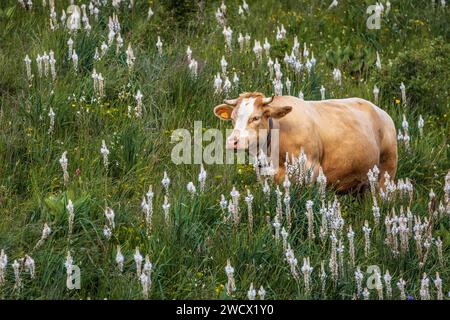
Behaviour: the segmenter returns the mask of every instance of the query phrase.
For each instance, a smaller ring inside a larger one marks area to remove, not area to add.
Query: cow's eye
[[[259,116],[255,116],[251,118],[251,122],[254,122],[260,120],[261,117]]]

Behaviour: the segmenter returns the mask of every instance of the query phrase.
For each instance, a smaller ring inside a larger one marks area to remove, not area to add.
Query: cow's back
[[[337,142],[342,141],[343,136],[349,135],[353,135],[352,141],[357,137],[364,139],[375,140],[378,145],[383,138],[386,121],[382,110],[370,102],[359,98],[351,98],[347,99],[338,99],[306,102],[306,107],[315,111],[319,115],[313,119],[320,129],[322,139],[327,140],[324,142]]]

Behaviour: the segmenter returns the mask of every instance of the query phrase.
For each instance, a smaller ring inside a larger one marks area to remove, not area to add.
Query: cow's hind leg
[[[379,184],[380,188],[384,189],[385,185],[385,173],[386,171],[389,175],[391,180],[395,179],[397,168],[397,152],[396,148],[393,148],[381,154],[380,159],[379,172],[380,170],[379,177]]]
[[[281,185],[283,182],[285,178],[286,170],[284,166],[280,166],[278,169],[278,170],[274,177],[275,182],[277,185]]]

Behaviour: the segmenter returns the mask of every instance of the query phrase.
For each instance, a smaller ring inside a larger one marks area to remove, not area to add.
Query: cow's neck
[[[262,151],[267,157],[268,158],[270,158],[271,153],[272,139],[272,129],[274,129],[274,122],[273,118],[269,117],[268,120],[268,130],[267,135],[265,141],[263,145],[258,145],[256,156],[260,155]]]
[[[268,130],[266,138],[263,145],[262,146],[260,145],[257,151],[257,153],[258,155],[261,151],[265,153],[267,157],[270,157],[271,142],[272,138],[272,134],[271,132],[273,128],[273,120],[270,116],[268,119]]]

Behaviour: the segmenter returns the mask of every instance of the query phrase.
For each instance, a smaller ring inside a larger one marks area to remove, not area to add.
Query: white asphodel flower
[[[220,76],[220,73],[219,73],[215,76],[214,81],[214,90],[216,94],[220,93],[222,90],[222,80]]]
[[[227,209],[228,205],[228,202],[223,194],[221,195],[221,199],[219,203],[221,208],[223,211]]]
[[[228,279],[227,284],[227,293],[230,297],[232,295],[233,291],[237,290],[236,289],[234,277],[234,269],[231,265],[230,260],[230,259],[227,260],[227,264],[225,268],[225,271]]]
[[[402,127],[404,131],[408,131],[409,127],[409,124],[407,120],[405,115],[403,113]]]
[[[245,44],[245,39],[242,34],[243,33],[239,33],[238,38],[238,42],[241,52],[244,48]]]
[[[188,62],[190,62],[192,57],[192,51],[190,46],[188,46],[186,52],[186,54]]]
[[[162,206],[164,212],[164,216],[166,224],[168,224],[169,223],[170,215],[169,216],[170,204],[167,195],[165,195],[164,198],[164,202]]]
[[[67,274],[69,277],[72,273],[73,267],[73,259],[70,253],[70,251],[67,251],[66,259],[64,265],[66,269]]]
[[[294,251],[291,248],[289,244],[288,245],[285,254],[286,259],[291,269],[291,273],[294,278],[294,279],[298,279],[298,275],[297,266],[298,262],[294,255]]]
[[[103,229],[103,234],[107,240],[110,240],[112,235],[112,232],[110,228],[106,225],[105,225]]]
[[[4,249],[2,249],[0,253],[0,287],[5,283],[6,279],[6,271],[8,262],[8,258],[4,251]]]
[[[113,229],[115,228],[115,223],[114,218],[115,220],[115,214],[112,208],[108,207],[106,207],[104,213],[108,223],[109,223],[110,228]]]
[[[49,135],[53,133],[54,129],[55,121],[55,113],[52,108],[53,107],[50,107],[48,115],[50,120],[50,124],[49,126],[48,133]]]
[[[287,94],[290,95],[291,95],[291,84],[292,84],[290,80],[289,79],[288,77],[286,81],[285,85],[286,83]]]
[[[196,188],[194,184],[192,183],[194,182],[189,182],[187,185],[187,191],[191,194],[192,198],[196,193]]]
[[[228,64],[224,56],[223,55],[220,61],[222,72],[225,75],[227,72],[227,68]]]
[[[25,270],[29,272],[32,279],[35,277],[35,262],[33,258],[26,254],[24,258],[23,265],[24,263],[25,269]]]
[[[367,220],[365,220],[364,225],[362,228],[363,234],[364,232],[365,242],[365,255],[367,259],[369,253],[370,247],[370,234],[372,229],[370,228]]]
[[[207,175],[206,171],[204,169],[203,163],[202,165],[201,163],[200,172],[198,176],[198,180],[200,185],[200,191],[203,192],[205,188],[205,184]]]
[[[380,71],[382,67],[381,63],[381,59],[378,50],[376,53],[376,66]]]
[[[379,95],[380,90],[379,89],[375,84],[374,87],[373,91],[375,103],[378,103]]]
[[[117,249],[116,256],[115,260],[117,264],[119,272],[122,273],[123,271],[124,261],[124,257],[121,252],[121,248],[120,245],[117,245]]]
[[[401,93],[402,97],[402,103],[405,104],[406,104],[406,88],[403,82],[402,82],[400,86]]]
[[[136,104],[135,113],[138,118],[142,117],[143,108],[143,104],[142,101],[143,95],[140,90],[138,90],[135,96]]]
[[[240,80],[236,72],[234,72],[233,78],[233,82],[236,87],[238,85]]]
[[[255,43],[253,48],[253,52],[254,52],[256,56],[258,61],[261,62],[262,60],[262,53],[263,49],[259,41],[255,40]]]
[[[30,82],[32,81],[33,77],[31,70],[31,60],[27,54],[24,60],[26,65],[26,69],[27,77]]]
[[[336,68],[333,71],[333,77],[334,81],[336,81],[340,86],[342,83],[342,75],[340,70]]]
[[[247,32],[244,39],[245,41],[245,46],[248,47],[250,46],[250,43],[251,37]]]
[[[264,288],[263,287],[262,285],[258,291],[258,294],[260,298],[260,300],[264,300],[266,295],[266,292]]]
[[[189,69],[193,77],[196,78],[198,74],[198,64],[197,60],[193,59],[191,59],[189,65],[188,64],[189,68]]]
[[[247,293],[247,296],[249,300],[255,300],[256,296],[256,291],[253,286],[253,282],[252,284],[251,282],[250,287]]]
[[[134,256],[133,256],[136,266],[136,271],[138,278],[141,276],[142,270],[142,266],[143,258],[140,252],[138,247],[136,247]]]
[[[328,9],[330,9],[334,8],[338,6],[338,0],[333,0],[331,4],[329,5]]]
[[[102,145],[100,151],[103,157],[103,163],[106,169],[108,167],[109,163],[108,157],[110,152],[106,145],[105,140],[102,140]]]
[[[69,238],[71,234],[73,229],[74,213],[74,207],[72,202],[69,198],[66,208],[68,213],[68,226],[69,226],[68,230]]]
[[[249,11],[249,7],[245,0],[243,0],[243,2],[242,6],[244,10],[248,12]]]
[[[71,57],[75,73],[79,72],[78,71],[78,59],[79,59],[77,54],[74,50],[72,56],[73,57]]]
[[[144,266],[141,274],[140,279],[143,291],[144,299],[148,299],[150,288],[151,290],[152,281],[151,279],[152,263],[151,263],[148,255],[146,255],[145,260]]]
[[[270,50],[271,46],[269,42],[268,41],[267,37],[266,36],[263,46],[266,56],[269,56],[270,54]]]
[[[215,14],[216,19],[219,24],[219,25],[223,26],[225,24],[225,20],[224,13],[220,10],[222,9],[218,8]]]
[[[47,223],[45,223],[43,228],[41,237],[37,244],[36,244],[35,248],[37,248],[41,246],[48,237],[49,236],[51,232],[51,228],[49,227]],[[1,270],[1,265],[0,268]],[[1,284],[1,279],[0,282]]]
[[[226,76],[225,79],[223,86],[223,91],[224,93],[228,93],[231,89],[232,86],[231,81],[230,81],[228,76]]]
[[[233,31],[232,31],[231,27],[224,27],[223,34],[225,38],[225,42],[227,49],[231,51],[232,49],[232,35]]]
[[[168,190],[170,183],[171,182],[169,177],[168,176],[166,171],[164,171],[164,176],[162,180],[161,181],[162,184],[166,192],[167,194],[168,192]]]
[[[420,135],[423,135],[423,128],[425,123],[423,118],[422,115],[419,115],[419,119],[417,124],[418,130],[419,128]]]
[[[116,37],[116,54],[119,54],[120,51],[123,46],[123,42],[124,42],[123,38],[122,38],[120,33],[118,33]]]
[[[147,20],[149,20],[154,14],[154,13],[151,7],[149,7],[147,14]]]
[[[131,46],[131,42],[128,46],[127,51],[126,50],[127,57],[126,62],[129,70],[130,72],[133,68],[135,59],[134,52]]]
[[[240,15],[243,19],[244,17],[244,11],[241,5],[239,5],[238,10],[239,17]]]
[[[310,279],[313,269],[310,265],[310,258],[308,257],[306,258],[304,258],[304,262],[302,268],[301,266],[301,270],[304,276],[304,280],[306,291],[308,294],[310,291]]]
[[[326,99],[325,94],[326,90],[324,86],[322,85],[320,89],[321,97],[322,100],[325,100]]]
[[[12,267],[14,271],[15,278],[15,282],[14,289],[19,289],[21,285],[20,270],[20,263],[16,260],[13,261]]]
[[[158,50],[159,55],[162,55],[163,51],[162,49],[163,45],[162,41],[161,40],[160,36],[158,36],[156,45]]]

